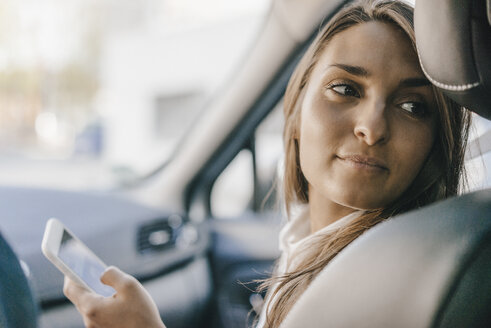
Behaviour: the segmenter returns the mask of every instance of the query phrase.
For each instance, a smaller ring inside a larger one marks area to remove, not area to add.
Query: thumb
[[[132,291],[138,284],[137,280],[133,277],[125,273],[118,268],[114,266],[109,266],[102,275],[100,279],[103,284],[108,285],[114,288],[117,292],[122,294],[126,294]]]

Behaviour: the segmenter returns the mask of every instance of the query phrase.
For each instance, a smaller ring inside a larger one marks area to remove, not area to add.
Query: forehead
[[[357,24],[335,35],[328,43],[322,54],[318,64],[322,68],[326,68],[333,63],[339,63],[360,66],[372,72],[392,73],[392,75],[408,75],[412,76],[423,75],[420,68],[416,53],[412,46],[410,41],[404,32],[392,24],[373,21]]]

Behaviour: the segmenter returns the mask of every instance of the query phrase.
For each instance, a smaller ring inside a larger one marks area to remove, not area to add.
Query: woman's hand
[[[143,327],[148,328],[166,328],[161,319],[157,307],[144,287],[133,277],[123,272],[115,267],[109,267],[104,273],[101,278],[101,282],[114,288],[116,292],[112,297],[104,297],[87,290],[69,279],[65,276],[64,291],[65,295],[76,307],[81,314],[87,328],[139,328]]]

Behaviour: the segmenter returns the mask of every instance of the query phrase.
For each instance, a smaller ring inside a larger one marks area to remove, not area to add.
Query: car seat
[[[36,308],[27,279],[21,266],[16,256],[1,234],[0,235],[0,328],[34,328],[37,324],[37,312]]]
[[[312,283],[311,289],[322,291],[322,309],[314,297],[302,297],[292,309],[281,326],[287,328],[308,326],[312,328],[321,327],[491,327],[491,188],[446,200],[391,219],[369,230],[340,253]],[[486,118],[491,119],[491,0],[456,1],[452,0],[417,0],[415,10],[415,25],[418,53],[425,74],[431,82],[456,101]]]

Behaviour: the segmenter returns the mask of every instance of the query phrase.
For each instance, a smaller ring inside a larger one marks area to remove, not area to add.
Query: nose
[[[389,137],[389,126],[386,115],[386,105],[385,101],[374,102],[365,106],[360,106],[360,110],[357,112],[357,116],[355,119],[354,133],[357,138],[370,146],[386,142]]]

